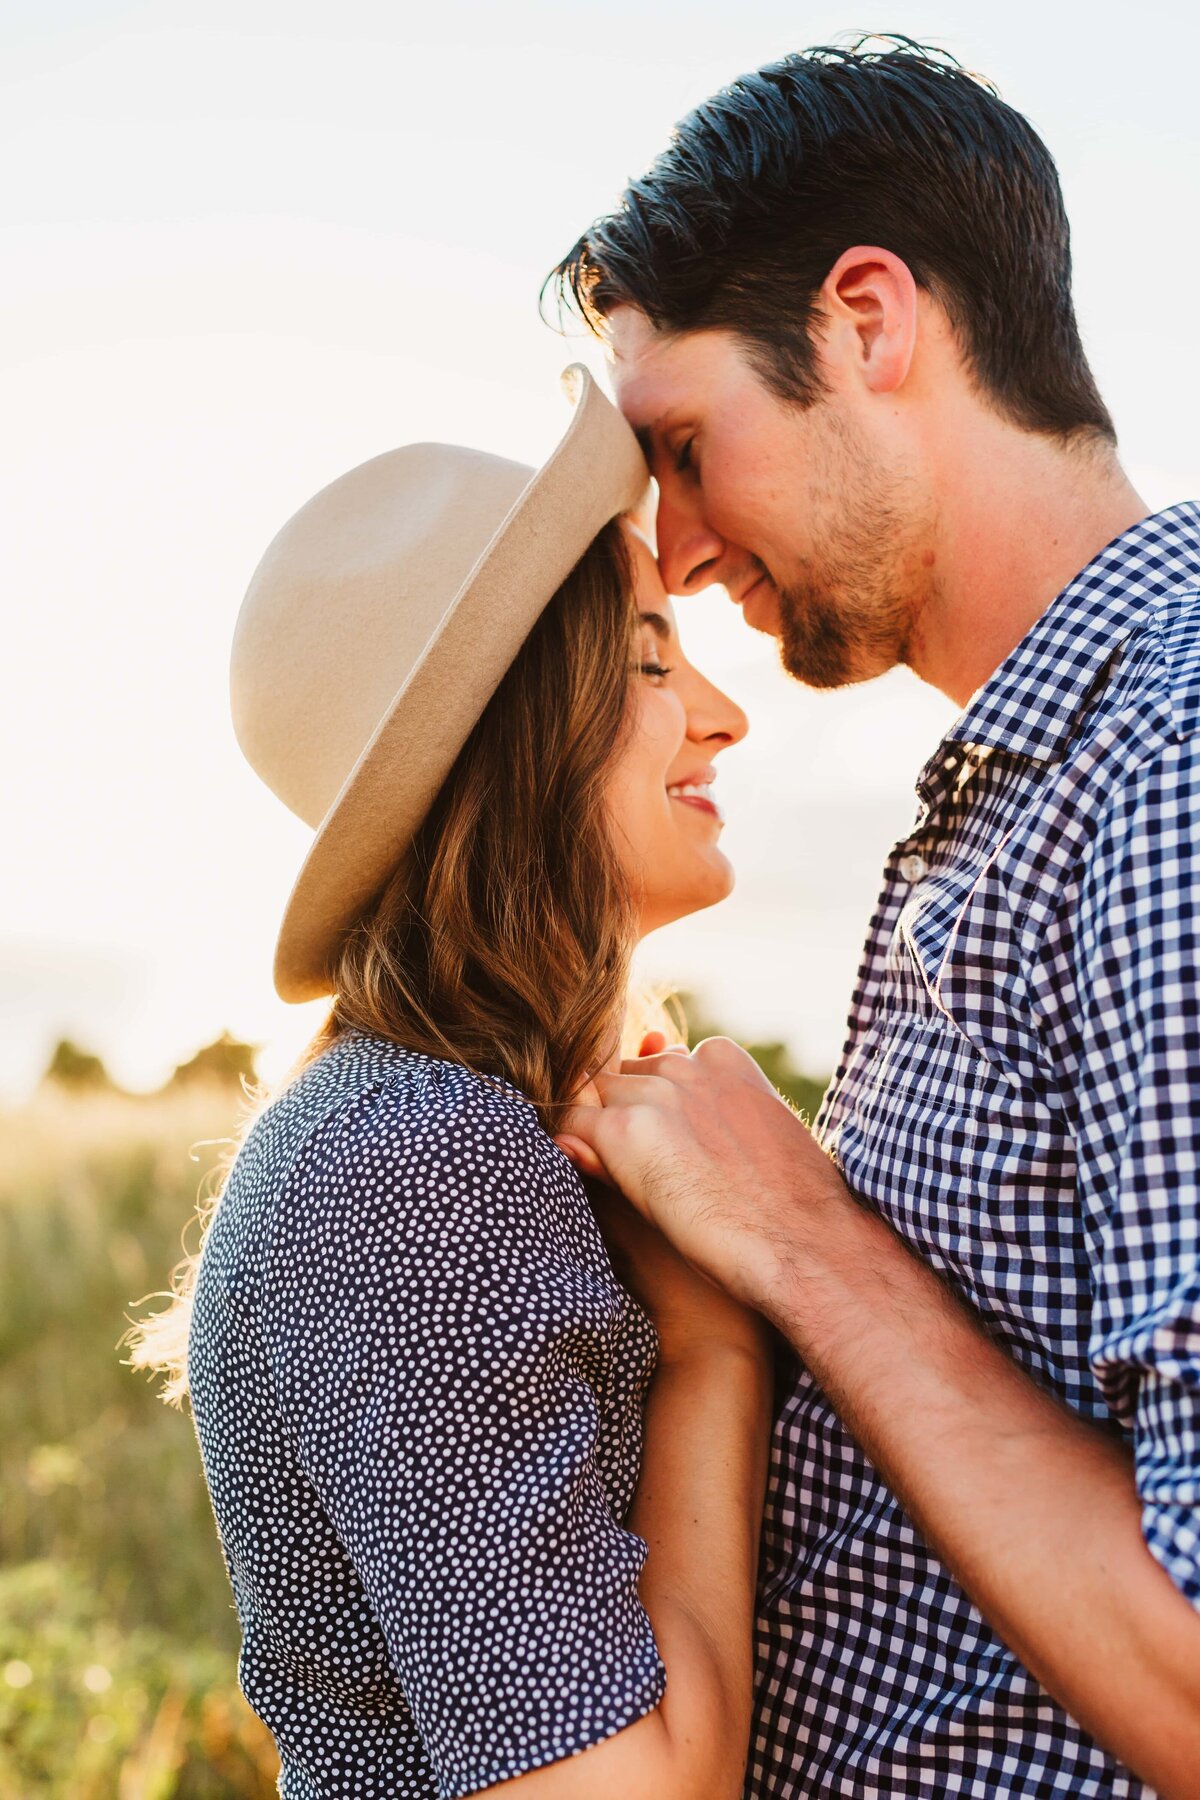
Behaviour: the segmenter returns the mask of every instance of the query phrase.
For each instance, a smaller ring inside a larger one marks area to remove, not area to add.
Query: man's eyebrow
[[[642,623],[650,627],[657,637],[663,640],[668,640],[672,634],[672,628],[670,622],[661,614],[651,611],[640,611],[639,616]]]
[[[664,422],[669,416],[670,408],[648,423],[633,427],[635,437],[647,461],[651,462],[654,446],[654,435],[660,432]]]

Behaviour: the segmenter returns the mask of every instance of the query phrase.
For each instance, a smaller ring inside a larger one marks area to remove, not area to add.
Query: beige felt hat
[[[235,731],[247,759],[275,794],[317,833],[287,903],[276,949],[274,983],[283,1000],[300,1002],[330,992],[328,968],[340,937],[382,889],[424,817],[467,737],[544,608],[601,527],[643,498],[649,473],[631,429],[580,365],[562,377],[575,410],[561,442],[539,470],[458,446],[423,444],[392,450],[356,468],[318,493],[281,529],[256,569],[237,620],[231,663],[231,700]]]

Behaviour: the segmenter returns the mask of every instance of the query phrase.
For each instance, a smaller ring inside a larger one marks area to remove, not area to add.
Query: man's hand
[[[596,1182],[589,1183],[589,1200],[616,1275],[622,1286],[632,1293],[653,1320],[659,1338],[659,1362],[728,1353],[766,1358],[771,1343],[766,1323],[757,1312],[733,1299],[722,1287],[697,1270],[654,1225],[612,1187]]]
[[[1200,1618],[1146,1549],[1130,1456],[1112,1435],[1066,1409],[1019,1368],[934,1272],[906,1248],[878,1215],[856,1203],[830,1161],[745,1053],[725,1039],[712,1039],[693,1052],[665,1051],[622,1063],[622,1073],[595,1078],[600,1105],[577,1105],[564,1121],[559,1142],[586,1173],[605,1173],[694,1265],[779,1326],[924,1535],[1020,1660],[1103,1743],[1169,1800],[1200,1800]]]
[[[805,1125],[783,1101],[749,1055],[726,1038],[712,1038],[690,1053],[677,1048],[623,1062],[620,1073],[597,1075],[594,1086],[603,1106],[577,1105],[564,1117],[557,1140],[583,1173],[609,1179],[699,1269],[741,1301],[764,1310],[803,1243],[806,1229],[819,1230],[817,1215],[848,1204],[847,1189]]]

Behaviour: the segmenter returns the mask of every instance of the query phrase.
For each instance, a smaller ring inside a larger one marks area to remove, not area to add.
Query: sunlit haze
[[[94,5],[12,0],[0,19],[6,266],[0,290],[4,501],[3,886],[0,896],[0,1098],[27,1090],[60,1034],[100,1051],[120,1080],[149,1086],[223,1027],[263,1045],[266,1074],[288,1063],[322,1012],[278,1003],[269,980],[277,918],[310,836],[254,778],[233,741],[227,706],[227,656],[236,611],[259,554],[292,510],[335,475],[394,444],[430,438],[469,443],[535,463],[551,449],[567,417],[556,379],[568,361],[604,362],[589,339],[564,342],[537,318],[544,272],[662,146],[674,119],[743,69],[863,25],[861,12],[754,0],[645,5],[297,3]],[[1200,136],[1195,90],[1200,14],[1194,4],[919,4],[870,20],[942,44],[995,79],[1057,154],[1073,224],[1080,323],[1133,480],[1154,508],[1200,492],[1191,310],[1200,279],[1196,215]],[[643,971],[700,991],[731,1029],[786,1038],[806,1069],[830,1068],[883,856],[910,816],[913,779],[954,709],[904,673],[841,695],[810,695],[777,672],[775,653],[715,590],[678,608],[688,650],[751,714],[749,740],[721,761],[719,791],[739,882],[734,899],[647,942]]]

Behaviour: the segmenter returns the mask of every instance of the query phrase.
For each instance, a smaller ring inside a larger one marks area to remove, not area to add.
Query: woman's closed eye
[[[644,614],[641,626],[638,667],[639,673],[653,680],[665,679],[672,671],[673,665],[666,665],[663,660],[664,642],[666,635],[666,622],[657,615]]]
[[[693,467],[692,449],[694,442],[694,438],[688,438],[674,453],[674,465],[677,473],[684,473]]]

